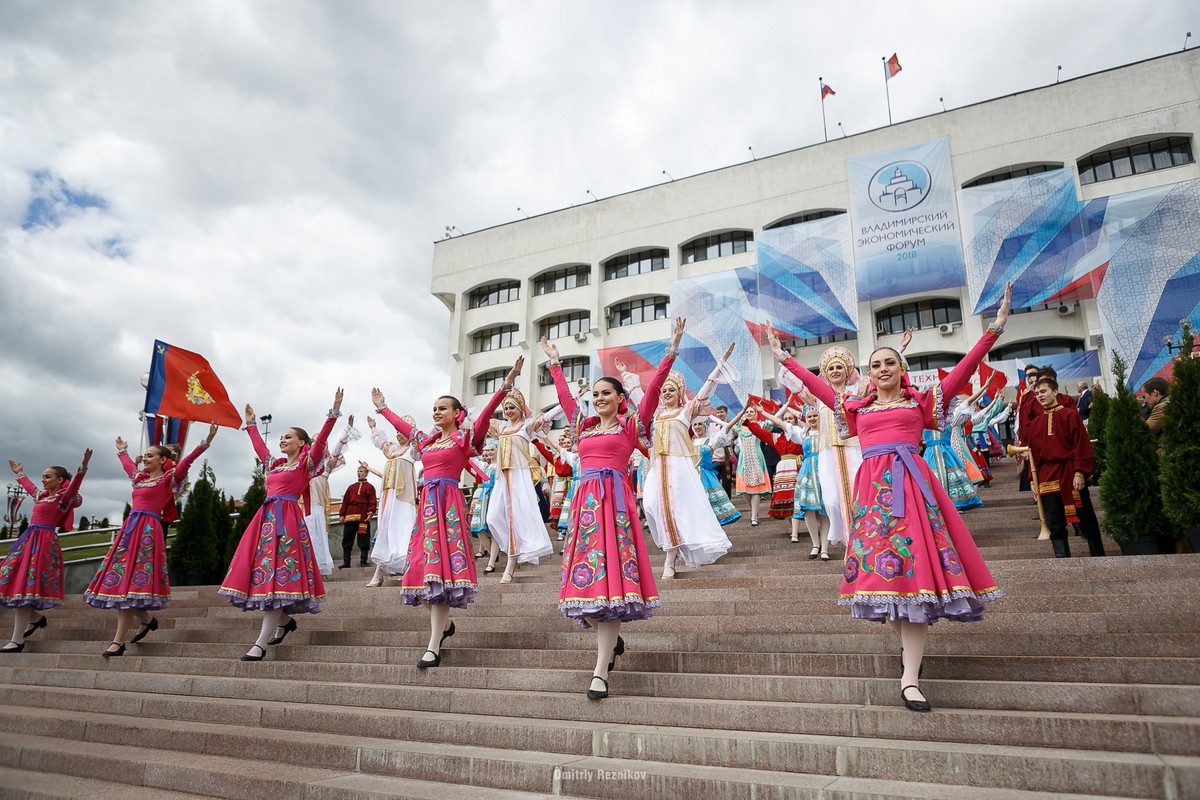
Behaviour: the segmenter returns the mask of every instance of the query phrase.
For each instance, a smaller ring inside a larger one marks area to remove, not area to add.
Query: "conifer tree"
[[[218,570],[219,557],[216,522],[215,518],[218,508],[218,493],[215,487],[215,475],[206,460],[202,467],[200,477],[192,486],[185,506],[182,512],[170,550],[169,567],[173,581],[177,585],[208,583],[220,578],[214,576]]]
[[[1106,444],[1106,426],[1112,401],[1111,397],[1100,388],[1095,387],[1087,425],[1087,429],[1090,439],[1095,440],[1093,446],[1095,457],[1095,477],[1098,482],[1104,472]]]
[[[265,479],[260,465],[255,468],[252,481],[243,498],[242,505],[233,524],[233,529],[227,541],[225,551],[226,563],[232,560],[234,553],[242,535],[266,499]]]
[[[1182,348],[1174,360],[1172,381],[1160,439],[1161,455],[1160,470],[1161,488],[1164,511],[1178,533],[1189,528],[1200,528],[1200,483],[1196,478],[1196,470],[1200,463],[1200,359],[1193,357],[1194,335],[1189,319],[1182,322],[1183,329]]]

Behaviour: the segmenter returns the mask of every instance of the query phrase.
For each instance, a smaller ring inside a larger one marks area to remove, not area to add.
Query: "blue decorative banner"
[[[941,138],[847,161],[852,222],[852,235],[859,301],[876,300],[906,294],[964,286],[963,255],[947,137]]]

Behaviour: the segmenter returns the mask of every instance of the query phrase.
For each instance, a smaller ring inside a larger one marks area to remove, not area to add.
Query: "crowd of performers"
[[[667,353],[645,384],[618,361],[619,376],[596,380],[588,413],[564,378],[555,344],[541,340],[560,405],[535,415],[513,385],[524,365],[519,357],[501,386],[473,418],[455,396],[437,398],[429,430],[392,410],[379,388],[371,391],[376,413],[396,430],[393,439],[369,416],[370,438],[386,458],[379,495],[341,514],[364,534],[371,515],[379,515],[369,553],[376,568],[370,587],[396,575],[405,604],[430,609],[429,642],[416,667],[438,667],[444,645],[456,633],[451,611],[471,605],[479,590],[476,560],[486,558],[483,573],[494,572],[504,554],[503,584],[512,581],[518,567],[555,554],[554,540],[561,541],[561,614],[596,632],[596,663],[585,694],[594,700],[609,696],[608,676],[625,647],[621,624],[649,618],[662,603],[655,580],[713,563],[732,548],[726,530],[741,519],[729,491],[748,495],[751,527],[757,525],[763,496],[771,516],[790,517],[793,543],[804,525],[814,559],[830,560],[831,545],[845,544],[839,601],[857,618],[888,622],[899,631],[902,661],[901,698],[909,710],[930,710],[918,684],[928,626],[939,620],[978,621],[986,603],[1001,595],[959,513],[980,504],[976,486],[987,479],[987,459],[976,452],[969,426],[985,430],[1009,412],[1003,402],[984,406],[959,396],[1007,322],[1011,294],[1007,291],[994,323],[956,367],[928,391],[912,387],[901,351],[881,346],[870,355],[867,378],[859,376],[851,352],[836,346],[821,356],[819,376],[789,357],[769,328],[769,341],[796,402],[770,409],[751,402],[734,418],[705,402],[718,383],[735,380],[727,349],[704,384],[692,392],[673,365],[686,322],[677,318]],[[340,388],[316,436],[294,426],[283,431],[274,457],[258,432],[252,407],[245,408],[245,429],[265,470],[267,497],[240,539],[219,592],[238,608],[262,613],[259,635],[241,659],[256,662],[297,628],[296,616],[318,612],[334,563],[328,547],[329,474],[344,463],[343,450],[360,435],[351,422],[328,447],[344,398]],[[190,466],[214,441],[215,424],[198,447],[180,459],[165,447],[150,446],[136,464],[118,437],[117,454],[132,483],[132,510],[83,598],[90,606],[118,610],[116,633],[104,657],[118,656],[159,627],[153,613],[170,601],[164,535]],[[30,524],[0,565],[0,603],[17,609],[12,638],[0,652],[22,652],[26,638],[47,625],[45,611],[63,602],[63,567],[56,529],[69,529],[91,453],[88,449],[78,470],[49,467],[38,489],[15,461],[9,464],[35,501]],[[1093,514],[1085,492],[1091,467],[1082,454],[1072,468],[1071,451],[1087,443],[1051,383],[1040,383],[1019,406],[1020,425],[1042,470],[1039,488],[1058,499],[1050,513],[1059,528],[1076,513]],[[343,541],[343,566],[349,566],[353,544],[366,545],[353,530]],[[469,505],[459,487],[465,471],[478,483]],[[761,444],[780,456],[772,480]],[[661,571],[652,567],[652,544],[662,554]],[[359,482],[371,468],[360,461]],[[565,430],[550,427],[561,416]]]

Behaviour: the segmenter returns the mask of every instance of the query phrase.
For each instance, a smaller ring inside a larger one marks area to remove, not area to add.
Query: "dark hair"
[[[288,428],[292,430],[305,444],[312,445],[312,440],[308,433],[303,429],[295,426]]]
[[[64,466],[51,466],[46,468],[56,473],[58,477],[65,481],[70,479],[71,474]]]
[[[882,350],[889,350],[896,354],[898,360],[903,363],[903,357],[899,351],[889,346],[881,346],[876,348],[871,353],[867,361],[867,366],[868,370],[875,354]]]
[[[173,459],[175,456],[174,452],[167,446],[161,445],[151,445],[151,449],[157,450],[160,456],[165,459]]]
[[[1147,393],[1156,391],[1164,396],[1168,396],[1170,386],[1167,380],[1161,377],[1156,376],[1147,380],[1142,387],[1142,392]]]
[[[1039,374],[1041,376],[1047,376],[1052,378],[1057,379],[1057,372],[1053,367],[1049,366],[1043,366],[1038,368]]]
[[[607,382],[613,386],[617,394],[624,396],[626,393],[623,385],[617,378],[606,376],[597,380],[596,383]]]
[[[449,395],[442,395],[436,399],[447,399],[451,401],[451,405],[453,410],[458,411],[463,409],[462,405],[460,401],[456,397]]]
[[[1035,387],[1044,385],[1049,387],[1053,391],[1057,392],[1059,388],[1059,385],[1055,377],[1040,377],[1035,383]]]
[[[719,412],[719,411],[723,411],[728,412],[728,410],[727,406],[723,405],[718,405],[714,407],[714,411]]]

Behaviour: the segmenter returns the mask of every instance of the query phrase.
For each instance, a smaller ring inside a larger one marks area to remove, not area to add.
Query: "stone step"
[[[57,800],[69,798],[86,798],[90,800],[194,800],[201,795],[99,780],[95,778],[56,774],[0,766],[0,796],[8,800]]]
[[[1200,771],[1199,758],[958,744],[950,748],[918,742],[777,734],[759,734],[626,725],[560,730],[556,747],[539,752],[475,742],[457,744],[414,737],[376,738],[360,735],[242,727],[212,723],[135,719],[85,712],[63,717],[0,707],[0,718],[24,731],[29,741],[54,740],[152,750],[168,740],[173,751],[196,756],[278,763],[273,773],[287,775],[296,767],[428,781],[498,790],[532,790],[546,795],[562,789],[590,796],[613,796],[590,786],[602,774],[608,782],[623,781],[627,791],[638,792],[637,782],[670,780],[685,797],[710,786],[679,784],[678,766],[702,764],[711,771],[703,779],[754,785],[757,790],[818,789],[836,777],[878,782],[920,766],[921,775],[945,785],[1052,792],[1099,793],[1120,785],[1123,797],[1159,797],[1166,787],[1194,784]],[[763,771],[765,763],[786,764],[788,771]],[[520,724],[510,726],[518,737]]]
[[[211,659],[163,659],[177,668],[170,672],[154,658],[137,663],[133,659],[107,664],[100,671],[95,661],[74,668],[18,667],[0,664],[0,681],[16,685],[106,689],[125,686],[134,673],[142,691],[168,694],[185,693],[200,685],[217,687],[212,696],[243,697],[227,688],[266,678],[279,682],[271,687],[272,695],[304,694],[302,683],[358,684],[369,695],[372,686],[436,687],[443,690],[542,691],[569,693],[576,691],[586,664],[575,669],[458,667],[425,672],[383,664],[327,664],[308,662],[274,662],[231,668],[228,662]],[[1200,686],[1172,686],[1105,683],[953,680],[929,668],[921,684],[938,697],[939,706],[974,709],[1200,717]],[[674,674],[631,671],[621,659],[621,693],[630,696],[693,698],[804,703],[816,701],[849,705],[894,705],[900,666],[878,676],[812,675],[692,674],[682,681]],[[201,678],[217,679],[217,683],[207,684]]]
[[[574,692],[527,691],[503,693],[488,689],[434,689],[418,686],[368,686],[346,683],[317,684],[204,677],[176,681],[177,694],[126,692],[128,677],[98,683],[98,689],[0,684],[0,704],[131,715],[164,719],[295,728],[295,722],[267,722],[278,709],[272,703],[297,703],[291,714],[359,705],[372,710],[409,709],[440,714],[501,714],[529,720],[553,719],[611,723],[650,719],[667,726],[941,741],[982,744],[1189,755],[1200,752],[1200,720],[1194,717],[1037,711],[1031,712],[941,707],[937,694],[926,694],[938,708],[937,714],[915,716],[901,705],[897,694],[885,694],[876,700],[886,705],[844,705],[831,702],[790,703],[765,701],[660,698],[626,695],[618,679],[613,687],[614,694],[601,705],[585,700],[586,673]],[[168,689],[169,676],[156,676],[155,685]]]

